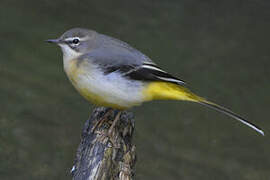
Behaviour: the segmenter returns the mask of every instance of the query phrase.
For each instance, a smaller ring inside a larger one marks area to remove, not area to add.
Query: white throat
[[[62,50],[63,54],[63,58],[64,62],[67,61],[74,59],[81,55],[81,53],[77,52],[68,46],[69,45],[64,44],[60,44],[60,46]]]

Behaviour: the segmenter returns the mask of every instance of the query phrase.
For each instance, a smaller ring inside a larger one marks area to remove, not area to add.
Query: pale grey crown
[[[82,28],[73,28],[65,32],[61,35],[60,39],[64,39],[74,37],[78,37],[82,38],[88,36],[90,37],[96,34],[97,32],[93,30]]]
[[[60,40],[62,44],[66,44],[67,45],[71,48],[77,52],[84,53],[86,53],[90,51],[91,49],[96,48],[97,45],[98,47],[97,37],[98,33],[95,31],[87,29],[81,28],[74,28],[65,32],[59,39]]]

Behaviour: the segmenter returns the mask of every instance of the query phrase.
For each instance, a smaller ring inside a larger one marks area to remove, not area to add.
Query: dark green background
[[[62,69],[62,54],[58,47],[43,43],[45,39],[57,37],[70,28],[79,26],[93,29],[120,39],[129,43],[149,56],[164,69],[187,81],[189,87],[195,92],[201,95],[232,109],[262,127],[266,133],[265,138],[249,128],[230,118],[195,104],[185,102],[165,101],[150,102],[133,109],[136,119],[135,142],[137,146],[138,159],[136,169],[137,179],[145,179],[230,180],[268,180],[270,176],[269,106],[270,102],[269,94],[270,58],[270,0],[234,0],[226,1],[172,0],[168,1],[146,0],[129,1],[81,0],[65,0],[61,1],[43,0],[20,1],[10,0],[1,0],[0,7],[0,180],[22,180],[55,180],[70,179],[69,171],[72,166],[82,127],[93,107],[76,92],[67,79]]]

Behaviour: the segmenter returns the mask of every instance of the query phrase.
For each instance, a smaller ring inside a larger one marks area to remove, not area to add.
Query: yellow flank
[[[153,83],[149,83],[149,84],[144,91],[145,99],[145,101],[158,100],[183,100],[197,102],[204,102],[207,101],[203,98],[196,95],[190,91],[186,88],[182,86],[180,86],[176,84],[164,82],[151,82]]]

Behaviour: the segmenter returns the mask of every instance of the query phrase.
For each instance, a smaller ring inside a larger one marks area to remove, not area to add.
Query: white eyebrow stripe
[[[66,38],[65,41],[71,41],[75,39],[77,39],[82,40],[78,37],[69,37],[71,38]]]
[[[65,39],[65,41],[73,41],[75,39],[79,39],[80,41],[84,41],[89,39],[89,37],[87,36],[82,38],[78,37],[70,37]]]
[[[80,38],[81,41],[85,41],[90,39],[90,37],[88,36],[84,36],[86,37]]]

